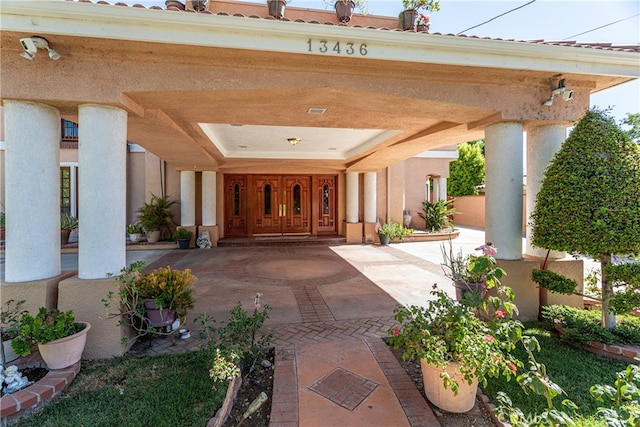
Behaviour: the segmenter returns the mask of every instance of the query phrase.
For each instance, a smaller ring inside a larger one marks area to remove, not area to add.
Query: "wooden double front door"
[[[336,233],[336,176],[302,175],[225,175],[224,186],[225,190],[225,236],[237,236]]]

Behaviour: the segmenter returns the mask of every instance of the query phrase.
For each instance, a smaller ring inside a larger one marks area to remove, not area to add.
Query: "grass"
[[[155,427],[204,426],[222,404],[226,391],[226,386],[212,390],[213,382],[208,375],[211,364],[211,357],[205,352],[198,351],[188,353],[154,356],[125,356],[108,360],[83,363],[81,371],[65,393],[41,411],[20,421],[18,427],[73,426],[95,427],[100,426],[151,426]]]
[[[560,385],[568,396],[557,396],[553,401],[556,409],[563,409],[561,401],[566,398],[574,402],[579,408],[576,413],[582,418],[577,425],[585,427],[602,427],[606,424],[597,418],[595,414],[599,403],[588,394],[590,386],[598,384],[607,384],[612,385],[616,377],[616,373],[626,368],[626,363],[600,357],[583,350],[574,348],[561,341],[555,332],[550,332],[543,323],[527,323],[524,333],[535,336],[541,345],[541,351],[534,354],[536,360],[546,366],[548,374],[552,381]],[[546,402],[543,397],[532,393],[526,396],[516,381],[507,382],[503,379],[490,379],[488,386],[483,389],[492,402],[496,402],[497,391],[503,391],[512,399],[514,406],[519,407],[525,414],[541,412],[546,406]],[[527,356],[523,349],[519,348],[515,355],[521,360],[526,362]]]

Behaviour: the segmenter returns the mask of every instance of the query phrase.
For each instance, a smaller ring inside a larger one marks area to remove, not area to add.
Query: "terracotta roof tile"
[[[422,32],[422,34],[429,35],[436,35],[450,37],[459,37],[512,42],[573,47],[577,48],[596,49],[615,51],[632,52],[640,52],[640,44],[616,45],[612,45],[612,43],[598,42],[594,42],[558,41],[552,41],[541,39],[528,40],[508,39],[488,37],[482,37],[471,35],[458,35],[451,33],[432,33]],[[147,9],[176,11],[211,15],[270,20],[279,20],[271,16],[266,16],[262,17],[257,15],[246,16],[240,13],[232,15],[224,12],[215,13],[208,11],[197,12],[189,9],[181,10],[174,6],[171,6],[165,9],[159,6],[151,6]],[[338,24],[331,22],[321,22],[314,20],[307,21],[300,19],[292,21],[284,16],[280,21],[295,22],[300,23],[329,25],[348,26],[350,25],[342,23]],[[415,32],[412,30],[403,30],[399,28],[394,28],[352,25],[351,28],[357,28],[374,29],[383,31],[408,32]],[[104,0],[76,0],[80,2],[120,6],[130,6],[122,2],[110,3]],[[135,4],[129,7],[146,8],[143,4]]]

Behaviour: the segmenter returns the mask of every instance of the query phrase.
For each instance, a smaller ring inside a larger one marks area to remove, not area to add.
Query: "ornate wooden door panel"
[[[283,216],[284,220],[282,233],[309,233],[311,230],[311,223],[310,219],[311,211],[310,176],[282,176],[283,186]]]
[[[225,175],[224,185],[225,191],[225,236],[247,236],[247,179],[246,175]]]
[[[283,214],[283,210],[280,192],[281,180],[279,176],[271,176],[255,175],[252,180],[252,205],[254,221],[253,224],[253,234],[277,234],[282,233],[282,226],[284,222]]]
[[[330,175],[328,176],[318,176],[316,189],[317,193],[318,221],[318,233],[335,233],[337,228],[336,225],[336,175]]]

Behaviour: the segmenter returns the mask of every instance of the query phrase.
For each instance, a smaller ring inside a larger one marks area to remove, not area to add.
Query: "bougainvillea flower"
[[[398,336],[400,333],[400,332],[397,328],[393,328],[395,329],[392,329],[392,332],[394,336]]]
[[[482,245],[474,249],[477,250],[481,250],[485,256],[495,256],[497,252],[497,248],[495,248],[491,242],[488,242],[484,245]]]
[[[495,315],[499,318],[504,318],[506,315],[506,311],[502,310],[497,310],[495,313]]]
[[[486,334],[485,333],[484,338],[487,342],[493,343],[494,341],[494,337],[488,334]]]
[[[509,365],[509,369],[515,372],[516,370],[517,372],[517,367],[514,363],[510,363]]]

